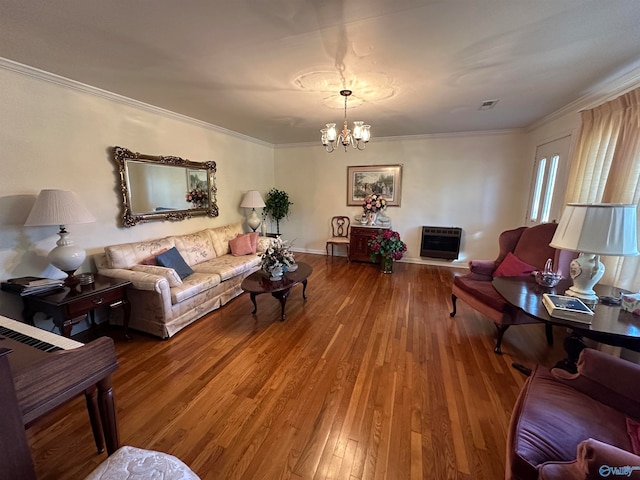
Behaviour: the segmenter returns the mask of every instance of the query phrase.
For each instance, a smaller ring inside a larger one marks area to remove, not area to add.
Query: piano
[[[109,455],[116,451],[119,445],[115,406],[110,374],[119,367],[112,338],[102,337],[84,344],[5,317],[0,316],[0,424],[5,428],[6,415],[17,407],[22,434],[26,443],[25,429],[38,418],[78,395],[84,393],[86,399],[92,431],[98,452],[103,452],[105,443]],[[5,460],[6,448],[19,448],[20,439],[4,438],[5,434],[0,432],[0,463],[3,467],[0,479],[4,478],[4,469],[11,461],[11,456]]]

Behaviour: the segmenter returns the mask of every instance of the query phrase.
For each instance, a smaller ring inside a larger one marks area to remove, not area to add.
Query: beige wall
[[[0,140],[3,170],[0,182],[0,279],[26,275],[60,276],[45,258],[57,239],[57,227],[26,227],[22,226],[40,188],[67,188],[79,194],[96,217],[97,223],[69,227],[76,241],[92,254],[101,251],[106,245],[188,232],[237,221],[247,214],[238,207],[244,192],[254,188],[264,193],[274,186],[288,192],[294,204],[289,218],[281,221],[281,230],[297,250],[322,253],[329,230],[329,217],[336,214],[357,215],[361,209],[346,206],[347,165],[403,164],[402,206],[387,209],[394,225],[408,245],[406,261],[464,266],[470,258],[494,258],[497,253],[497,235],[503,230],[523,224],[536,144],[575,131],[579,120],[577,114],[568,114],[531,130],[384,139],[374,138],[365,151],[337,151],[328,155],[318,144],[276,148],[251,139],[40,72],[24,68],[9,68],[0,60]],[[154,222],[127,229],[120,226],[121,209],[117,173],[108,149],[116,144],[147,154],[176,155],[196,161],[216,160],[220,218],[198,218],[176,223]],[[422,225],[458,226],[464,229],[460,260],[452,263],[419,257],[420,231]],[[15,297],[0,291],[0,314],[18,318],[20,303]],[[82,270],[91,270],[91,261],[87,261]]]
[[[0,279],[27,275],[64,276],[48,264],[46,254],[56,245],[58,227],[23,227],[24,223],[39,191],[44,188],[72,189],[80,196],[97,219],[96,223],[68,226],[77,243],[85,247],[89,254],[101,251],[105,245],[195,231],[206,227],[221,225],[242,219],[246,214],[239,206],[244,192],[251,189],[266,191],[274,184],[273,147],[153,109],[65,82],[55,83],[55,77],[13,71],[0,66],[0,153],[2,157],[2,174],[0,180]],[[217,162],[218,201],[220,216],[214,219],[203,217],[177,222],[155,222],[127,228],[120,227],[121,209],[117,171],[108,149],[116,144],[146,154],[173,155],[201,162],[213,160]],[[16,319],[21,303],[15,296],[0,292],[0,313]],[[92,265],[87,261],[82,269],[91,269]]]
[[[394,227],[408,245],[406,261],[452,265],[447,261],[420,258],[420,235],[422,225],[455,226],[464,229],[460,258],[452,264],[465,265],[469,259],[494,258],[498,254],[497,234],[506,229],[521,225],[524,218],[531,170],[525,135],[516,131],[510,132],[420,137],[396,139],[373,139],[365,151],[337,150],[328,155],[319,145],[275,149],[275,175],[278,188],[288,192],[293,203],[290,217],[281,223],[281,231],[287,238],[295,239],[294,246],[305,251],[324,252],[325,242],[329,232],[329,218],[334,215],[347,214],[352,218],[362,212],[361,207],[346,206],[347,165],[403,164],[403,178],[401,206],[386,209]]]

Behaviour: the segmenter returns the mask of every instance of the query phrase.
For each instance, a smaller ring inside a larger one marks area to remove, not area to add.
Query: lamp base
[[[74,275],[74,273],[82,264],[87,256],[85,250],[75,245],[72,239],[68,237],[69,234],[62,225],[59,234],[60,238],[56,243],[56,247],[49,252],[48,256],[49,260],[53,266],[66,273],[69,276],[65,280],[65,285],[70,286],[76,285],[80,282]]]
[[[64,286],[69,287],[74,287],[80,284],[80,279],[74,275],[75,271],[76,270],[67,270],[63,271],[67,274],[67,276],[64,280]]]
[[[254,207],[250,216],[247,220],[247,223],[249,226],[253,231],[254,232],[259,228],[261,223],[262,223],[256,212]]]
[[[599,301],[599,297],[595,293],[591,294],[576,291],[571,289],[574,287],[572,287],[565,291],[565,295],[573,297],[578,298],[584,303],[589,306],[590,305],[596,305]]]
[[[605,271],[605,266],[601,263],[599,255],[584,253],[580,253],[578,257],[571,262],[570,267],[570,275],[574,283],[572,287],[565,291],[565,295],[578,298],[588,305],[593,305],[598,303],[599,299],[593,288],[603,276]]]

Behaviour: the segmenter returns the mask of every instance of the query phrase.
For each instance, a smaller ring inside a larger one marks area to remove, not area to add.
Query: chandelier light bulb
[[[337,137],[336,128],[336,124],[334,123],[328,123],[327,125],[326,123],[327,129],[327,141],[331,143],[336,141]]]

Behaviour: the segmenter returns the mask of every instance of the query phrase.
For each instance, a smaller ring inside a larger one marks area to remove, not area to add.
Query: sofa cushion
[[[194,271],[201,273],[214,273],[219,275],[223,281],[251,270],[260,265],[262,259],[257,255],[251,255],[239,256],[225,255],[194,266]]]
[[[202,292],[213,288],[221,283],[221,278],[218,274],[204,273],[193,273],[193,274],[184,279],[182,285],[171,288],[170,287],[171,299],[172,304],[175,305],[196,295]]]
[[[175,247],[172,248],[161,254],[156,257],[159,265],[174,269],[180,277],[183,280],[194,272],[185,261]]]
[[[547,369],[538,366],[533,376],[528,378],[513,415],[519,415],[512,438],[513,444],[508,449],[513,452],[512,468],[522,473],[522,478],[536,478],[536,466],[549,461],[570,461],[575,458],[577,445],[591,437],[627,451],[631,451],[631,443],[626,430],[625,414],[601,403],[589,396],[577,391],[573,387],[557,381]]]
[[[484,280],[478,280],[465,276],[455,276],[454,281],[455,285],[466,292],[473,295],[485,304],[494,309],[501,312],[505,312],[508,307],[506,302],[502,296],[497,292],[490,281]]]
[[[241,256],[251,254],[255,254],[256,252],[258,240],[258,232],[252,232],[254,233],[241,234],[237,236],[233,239],[229,241],[229,245],[231,252],[232,256]]]
[[[195,233],[169,237],[174,239],[175,246],[180,253],[187,264],[192,266],[198,263],[212,259],[217,256],[208,230],[203,230]]]
[[[236,223],[211,229],[209,229],[209,232],[217,257],[230,253],[229,242],[239,234],[243,233],[241,221]]]
[[[537,267],[528,264],[520,259],[515,255],[509,252],[505,258],[496,269],[493,274],[494,277],[526,276],[532,273]]]
[[[143,242],[136,242],[105,247],[105,251],[108,261],[109,268],[129,268],[134,265],[141,263],[142,260],[158,253],[163,250],[167,250],[175,246],[174,240],[170,238],[164,238]]]
[[[169,268],[157,265],[135,265],[131,267],[131,270],[138,271],[154,275],[162,276],[162,277],[166,278],[169,284],[169,287],[173,287],[177,286],[182,285],[183,281],[178,274],[173,268]]]

